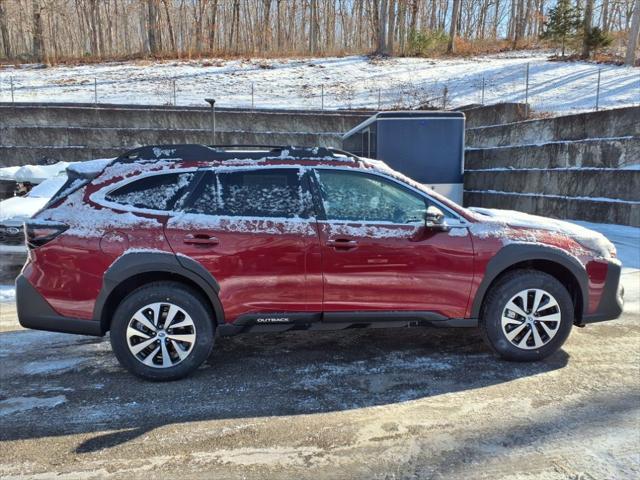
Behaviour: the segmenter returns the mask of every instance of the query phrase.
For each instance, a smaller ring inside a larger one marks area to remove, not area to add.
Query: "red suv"
[[[245,333],[404,326],[480,327],[489,346],[505,359],[525,361],[542,359],[560,348],[573,326],[617,318],[622,310],[621,268],[613,245],[600,234],[567,223],[512,212],[464,209],[377,161],[364,159],[334,149],[285,147],[213,148],[197,145],[142,147],[110,161],[87,162],[69,167],[67,184],[24,226],[30,257],[16,282],[19,321],[24,327],[90,335],[110,334],[112,346],[121,364],[138,376],[159,380],[180,378],[197,368],[211,353],[215,336]]]

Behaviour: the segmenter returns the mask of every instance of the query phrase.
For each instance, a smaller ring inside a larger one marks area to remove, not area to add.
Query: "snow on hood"
[[[23,182],[28,182],[34,184],[38,184],[50,178],[55,177],[64,172],[73,163],[61,161],[51,165],[26,165],[19,167],[10,167],[0,168],[0,179],[5,180],[10,180],[22,183]]]
[[[62,186],[66,180],[66,175],[62,175],[46,180],[32,189],[26,196],[20,197],[13,197],[0,202],[0,221],[12,220],[20,222],[32,216],[44,206],[48,201]]]
[[[0,221],[10,220],[19,222],[29,218],[44,206],[47,202],[49,198],[37,197],[32,197],[27,196],[23,197],[13,197],[0,202]]]
[[[470,210],[486,220],[506,226],[548,231],[564,235],[573,239],[585,248],[594,252],[601,257],[609,259],[616,255],[616,247],[605,236],[598,232],[568,222],[511,210],[490,209],[477,207],[469,207]]]

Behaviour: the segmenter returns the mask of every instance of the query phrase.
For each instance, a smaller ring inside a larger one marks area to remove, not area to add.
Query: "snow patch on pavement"
[[[14,302],[15,300],[15,286],[13,285],[0,285],[0,302]]]
[[[54,408],[66,402],[67,400],[65,395],[58,395],[53,397],[19,397],[9,398],[0,402],[0,417],[6,416],[35,409]]]
[[[24,365],[23,369],[23,373],[27,375],[47,375],[53,373],[62,373],[74,369],[88,359],[85,357],[72,357],[57,360],[45,359],[41,361],[31,362]]]

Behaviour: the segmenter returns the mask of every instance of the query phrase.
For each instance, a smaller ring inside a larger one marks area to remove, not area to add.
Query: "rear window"
[[[192,213],[227,216],[265,217],[280,218],[308,217],[310,201],[307,190],[302,186],[297,169],[283,169],[265,170],[261,169],[256,171],[242,171],[216,174],[211,173],[203,179],[187,210]]]
[[[194,175],[193,171],[186,173],[177,173],[154,175],[142,178],[131,182],[107,194],[104,199],[112,202],[135,207],[156,210],[162,210],[166,211],[175,209],[186,195],[188,186]]]

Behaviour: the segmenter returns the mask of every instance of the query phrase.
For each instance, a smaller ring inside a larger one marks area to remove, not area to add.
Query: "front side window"
[[[186,212],[225,216],[283,218],[308,217],[310,201],[306,188],[303,187],[298,170],[294,169],[259,169],[261,170],[211,173],[206,176],[196,192]]]
[[[114,190],[105,195],[105,199],[112,202],[139,208],[168,211],[174,209],[185,196],[190,182],[194,175],[193,171],[185,173],[176,173],[153,175],[136,180]]]
[[[389,222],[399,224],[411,223],[424,221],[426,207],[425,200],[420,196],[392,182],[378,176],[357,172],[350,172],[338,170],[324,170],[320,169],[316,171],[320,186],[322,200],[327,220],[339,220],[361,222]]]

